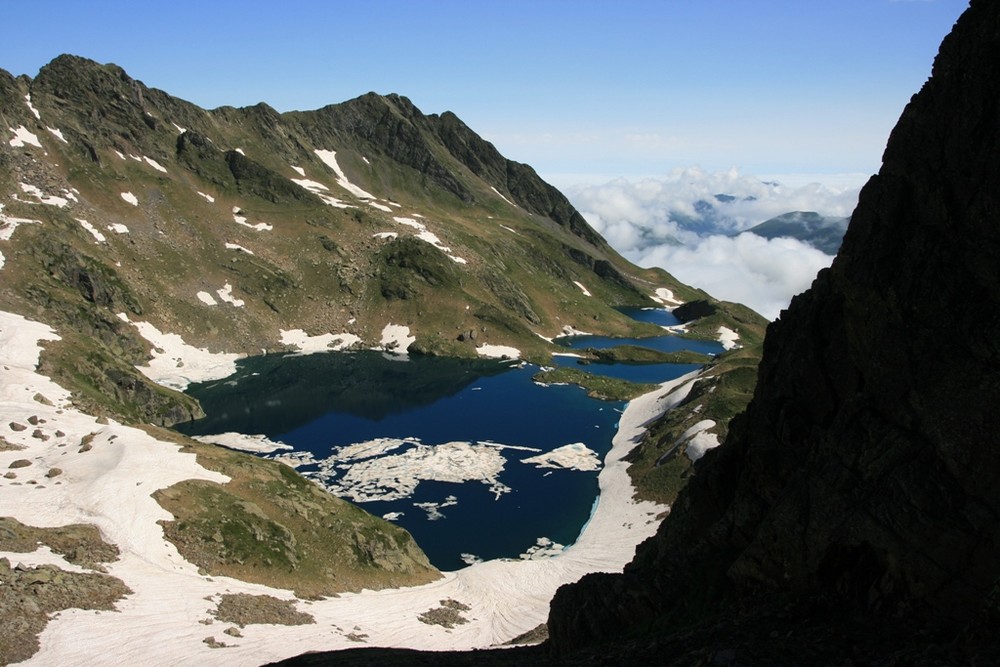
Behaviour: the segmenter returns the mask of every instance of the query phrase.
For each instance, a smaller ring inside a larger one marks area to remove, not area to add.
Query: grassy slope
[[[149,345],[115,316],[119,311],[214,351],[280,350],[279,330],[301,328],[312,334],[347,331],[375,344],[385,323],[409,325],[423,352],[474,357],[474,345],[493,343],[517,346],[528,359],[545,362],[555,348],[539,336],[557,336],[565,326],[607,335],[639,336],[660,334],[660,328],[627,318],[612,307],[652,305],[647,295],[664,286],[684,301],[706,297],[659,270],[634,267],[608,248],[593,247],[550,221],[509,204],[478,179],[465,180],[472,197],[469,202],[428,184],[421,173],[354,146],[308,145],[292,139],[268,110],[203,112],[147,90],[147,109],[136,126],[115,115],[126,128],[94,134],[91,117],[68,116],[61,103],[40,92],[32,97],[45,122],[38,122],[12,106],[6,114],[36,131],[46,148],[0,151],[2,193],[20,192],[18,182],[30,182],[53,194],[74,187],[78,201],[67,210],[5,198],[4,214],[41,220],[42,224],[24,226],[6,243],[0,307],[52,324],[64,339],[45,348],[42,371],[71,390],[83,409],[136,423],[170,424],[197,414],[199,407],[186,397],[152,384],[134,369],[148,355]],[[337,504],[282,466],[241,454],[197,446],[202,462],[235,477],[226,487],[191,482],[160,493],[161,502],[178,516],[167,531],[186,555],[210,572],[228,573],[315,594],[433,578],[398,528]],[[400,205],[387,213],[351,198],[311,148],[337,149],[339,163],[354,183]],[[375,239],[376,232],[414,233],[391,218],[415,215],[467,264],[460,265],[428,244]],[[337,209],[324,204],[288,180],[300,177],[293,164],[355,208]],[[210,138],[199,154],[178,161],[176,122]],[[634,290],[600,278],[582,257],[607,260],[639,289]],[[204,305],[195,295],[201,291],[213,294],[227,283],[246,306]],[[247,155],[240,181],[225,167],[226,150],[238,147]],[[417,563],[408,575],[397,573],[386,539]],[[266,232],[237,225],[232,212],[238,206],[251,224],[268,223],[274,228]],[[692,335],[715,338],[716,320],[692,325]],[[320,543],[352,566],[350,572],[318,554]],[[118,153],[150,156],[167,169],[165,173]],[[77,221],[83,217],[107,237],[100,245]],[[54,139],[43,127],[61,127],[72,140],[68,146]],[[121,199],[121,192],[132,192],[141,202],[136,208]],[[459,333],[476,331],[476,342],[458,342]],[[111,224],[127,226],[127,235],[108,230]],[[735,329],[733,316],[717,320]],[[226,248],[235,243],[254,254]]]

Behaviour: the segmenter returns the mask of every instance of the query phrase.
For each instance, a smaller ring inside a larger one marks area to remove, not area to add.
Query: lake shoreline
[[[38,464],[19,473],[24,481],[58,462],[65,472],[57,483],[39,483],[32,490],[9,482],[0,487],[0,514],[12,516],[27,524],[53,526],[82,521],[97,525],[106,539],[121,549],[121,559],[107,565],[108,572],[135,591],[117,604],[117,613],[68,609],[52,619],[40,637],[41,649],[27,665],[130,663],[155,664],[217,663],[252,666],[312,650],[333,650],[364,645],[434,650],[486,648],[504,643],[546,622],[549,603],[557,588],[590,572],[619,572],[632,559],[636,546],[654,533],[667,507],[635,499],[624,458],[637,443],[649,422],[684,398],[697,373],[688,373],[629,403],[620,418],[613,444],[599,475],[600,493],[596,508],[575,543],[553,557],[539,560],[491,560],[444,574],[440,580],[420,587],[351,593],[316,601],[296,601],[290,592],[228,578],[203,576],[165,541],[157,521],[169,517],[149,495],[184,478],[223,479],[195,464],[193,455],[181,453],[177,444],[155,440],[143,431],[113,422],[103,424],[71,407],[67,393],[37,371],[39,341],[55,336],[48,327],[0,312],[0,328],[6,343],[0,362],[16,370],[0,378],[4,420],[24,421],[37,414],[62,435],[48,441],[15,432],[5,437],[26,449],[0,453],[0,468],[19,457]],[[223,633],[226,624],[214,621],[211,611],[224,594],[267,595],[294,602],[298,610],[310,614],[316,623],[301,626],[247,625],[237,638]],[[459,613],[466,622],[449,628],[421,621],[421,615],[440,607],[443,600],[454,600],[469,609]],[[30,553],[1,552],[14,566],[63,561],[44,547]],[[76,442],[96,431],[100,447],[79,456],[61,444]],[[30,398],[40,392],[55,404],[50,407]],[[196,372],[195,359],[185,359],[185,374]],[[164,356],[183,358],[182,351],[168,350]],[[213,649],[209,637],[227,646]]]

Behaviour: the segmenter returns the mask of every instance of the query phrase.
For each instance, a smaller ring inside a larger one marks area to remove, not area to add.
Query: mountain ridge
[[[153,559],[169,572],[188,566],[196,587],[225,576],[312,599],[342,592],[420,584],[440,578],[408,533],[324,493],[282,464],[190,440],[166,427],[201,415],[198,403],[179,391],[208,367],[220,378],[238,355],[372,349],[399,359],[408,354],[549,360],[559,334],[584,331],[621,336],[662,335],[663,328],[626,317],[618,308],[701,303],[700,315],[687,318],[685,335],[716,340],[738,338],[750,353],[758,342],[764,321],[747,309],[717,301],[660,270],[634,267],[604,242],[564,197],[529,167],[504,158],[453,114],[425,115],[402,96],[370,94],[316,111],[279,113],[266,104],[205,110],[129,77],[125,69],[66,54],[43,67],[34,79],[0,71],[0,201],[0,315],[7,339],[44,329],[37,368],[17,368],[34,382],[49,382],[67,395],[57,405],[43,393],[14,405],[0,452],[29,450],[37,463],[5,474],[0,492],[14,494],[22,484],[36,484],[38,499],[93,481],[136,495],[136,504],[159,525],[142,525],[156,555],[137,551],[117,512],[101,503],[79,510],[112,532],[127,559]],[[93,465],[114,453],[122,460],[146,451],[166,462],[183,461],[193,480],[146,483],[161,466],[144,464],[138,473]],[[41,465],[65,454],[75,467],[46,476]],[[26,426],[79,419],[73,430]],[[6,510],[29,522],[17,504]]]

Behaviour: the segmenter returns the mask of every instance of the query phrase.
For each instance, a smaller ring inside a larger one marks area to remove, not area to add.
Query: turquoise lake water
[[[592,400],[577,386],[539,386],[530,379],[539,368],[527,364],[420,357],[399,358],[370,351],[308,355],[270,355],[242,360],[231,378],[191,386],[187,392],[200,400],[207,418],[176,427],[191,436],[230,432],[267,435],[321,461],[333,457],[327,464],[312,463],[297,468],[306,475],[323,475],[331,491],[351,497],[350,479],[373,466],[387,468],[391,478],[367,483],[359,505],[377,516],[389,515],[411,533],[437,568],[456,570],[474,559],[518,558],[543,539],[567,546],[574,541],[587,521],[598,494],[597,470],[545,468],[524,460],[581,442],[601,461],[610,448],[625,403]],[[688,372],[698,366],[670,364],[645,366],[590,364],[586,371],[614,373],[632,380],[663,382]],[[445,451],[457,454],[448,469],[468,476],[463,482],[423,480],[402,497],[398,478],[424,474]],[[397,439],[391,451],[348,459],[345,447],[381,438]],[[648,346],[681,344],[681,348],[718,354],[720,346],[664,337],[634,342]],[[572,346],[597,347],[607,340],[573,338]],[[639,311],[639,317],[670,316],[666,311]],[[494,474],[484,483],[480,467]],[[381,493],[393,499],[372,499]]]

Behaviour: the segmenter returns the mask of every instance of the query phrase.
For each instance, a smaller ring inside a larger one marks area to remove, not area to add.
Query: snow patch
[[[317,149],[313,152],[336,174],[338,184],[353,195],[362,199],[376,199],[376,197],[359,187],[350,182],[340,167],[336,159],[336,151]]]
[[[37,109],[33,106],[30,94],[25,94],[24,98],[29,109],[35,117],[36,119],[40,120],[40,114]]]
[[[219,305],[218,303],[210,293],[203,291],[199,291],[196,295],[199,300],[206,305],[213,306]]]
[[[585,296],[591,297],[592,295],[589,291],[583,284],[579,282],[574,280],[574,284],[580,289]]]
[[[45,194],[41,189],[33,185],[21,182],[20,187],[23,192],[28,195],[36,198],[42,204],[63,208],[67,206],[70,200],[76,201],[75,195],[70,191],[64,189],[64,193],[66,197]]]
[[[46,129],[58,139],[64,143],[68,144],[68,142],[65,138],[60,129],[49,127],[47,125]]]
[[[255,255],[252,251],[238,244],[226,242],[224,247],[227,249],[234,250],[245,253],[251,255]]]
[[[298,166],[290,165],[292,169],[298,173],[301,177],[305,177],[305,172],[304,168]]]
[[[138,206],[138,200],[136,196],[131,192],[123,192],[119,194],[123,200],[130,204],[134,206]]]
[[[682,445],[686,445],[685,453],[693,463],[702,457],[706,451],[715,447],[720,444],[716,435],[707,431],[716,425],[715,420],[706,419],[698,422],[689,428],[675,441],[673,449]]]
[[[322,199],[328,205],[337,208],[354,208],[353,206],[344,202],[329,194],[329,189],[321,183],[308,179],[289,179],[295,183]]]
[[[413,213],[413,217],[397,216],[393,217],[394,222],[417,230],[415,237],[439,249],[457,263],[466,264],[467,262],[464,258],[458,257],[451,254],[451,248],[444,245],[438,237],[427,229],[425,225],[414,218],[419,217],[423,217]]]
[[[273,226],[267,223],[263,223],[251,224],[247,222],[247,218],[244,214],[244,210],[237,206],[232,207],[233,220],[238,224],[258,231],[269,231],[273,230]]]
[[[739,334],[735,331],[724,326],[720,326],[718,329],[718,339],[724,350],[731,350],[738,347]]]
[[[416,340],[415,336],[410,335],[409,327],[390,323],[385,326],[381,333],[380,349],[395,354],[405,355],[408,347]]]
[[[23,147],[30,144],[39,148],[43,148],[37,136],[22,125],[17,128],[8,128],[14,134],[13,138],[9,140],[9,145],[16,148]]]
[[[516,204],[515,204],[508,199],[502,194],[494,187],[491,186],[491,190],[496,194],[501,197],[504,201],[511,205],[516,207]]]
[[[346,333],[335,334],[331,333],[312,336],[301,329],[281,330],[281,342],[286,345],[296,347],[298,352],[302,354],[310,354],[324,352],[344,350],[361,342],[360,338],[354,334]]]
[[[123,224],[119,223],[112,223],[107,226],[108,231],[112,231],[118,234],[128,234],[129,230],[127,226]]]
[[[210,203],[214,203],[216,199],[212,196],[208,194],[198,191],[197,190],[197,194],[204,198],[204,199]]]
[[[531,547],[524,553],[519,556],[522,560],[536,560],[552,558],[562,553],[566,548],[564,545],[557,543],[546,537],[541,537],[536,540],[536,544]]]
[[[4,205],[0,203],[0,240],[9,241],[18,226],[24,224],[41,224],[41,221],[32,219],[20,218],[8,216],[2,213]]]
[[[77,218],[77,220],[83,228],[91,234],[95,238],[95,242],[99,244],[108,242],[102,232],[101,232],[85,219]]]
[[[236,361],[245,355],[230,353],[216,353],[189,345],[178,334],[162,333],[152,323],[137,321],[131,322],[126,313],[119,313],[117,318],[136,327],[145,340],[152,344],[151,360],[144,366],[136,366],[138,370],[156,383],[181,391],[185,390],[190,383],[224,378],[236,372]]]
[[[655,291],[655,295],[650,298],[668,307],[682,305],[684,302],[676,298],[671,290],[667,288],[659,288]]]
[[[235,298],[231,295],[233,289],[231,284],[227,282],[223,288],[216,290],[216,293],[222,301],[229,303],[235,307],[241,308],[245,306],[245,301],[241,299]]]
[[[481,357],[503,359],[520,359],[520,349],[509,346],[485,344],[476,348],[477,354]]]
[[[142,155],[142,159],[148,164],[158,171],[163,173],[167,173],[167,169],[151,158]]]

